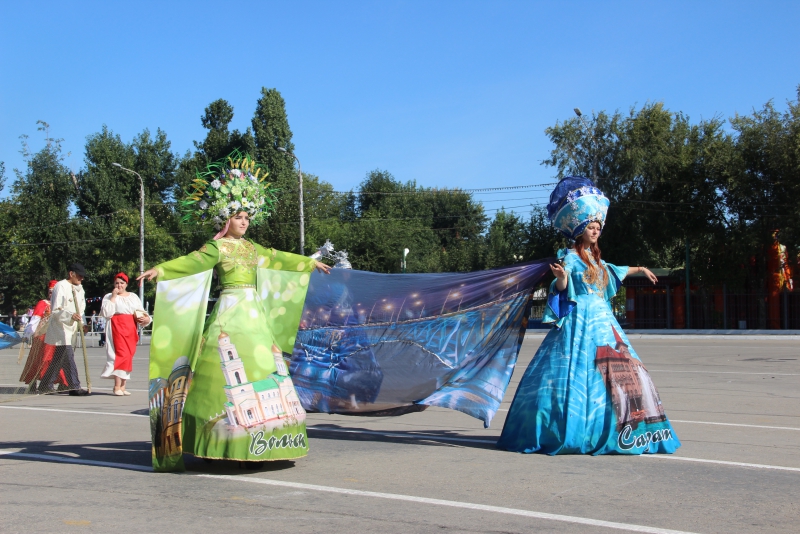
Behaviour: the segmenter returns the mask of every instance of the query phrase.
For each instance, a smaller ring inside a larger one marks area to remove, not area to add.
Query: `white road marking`
[[[0,384],[0,387],[8,387],[27,388],[27,386],[22,384],[16,383],[18,384]],[[91,390],[106,390],[110,391],[113,390],[113,387],[99,387],[93,386]],[[127,391],[136,392],[148,392],[148,389],[134,389],[126,388]],[[40,394],[31,394],[35,396]]]
[[[0,409],[16,409],[23,410],[44,411],[49,412],[72,413],[99,415],[121,416],[138,417],[149,417],[149,415],[128,413],[106,412],[83,410],[66,410],[60,409],[42,408],[22,406],[4,406],[0,405]]]
[[[344,429],[333,429],[324,427],[308,426],[307,428],[313,431],[376,435],[414,440],[468,442],[486,444],[495,444],[496,440],[484,440],[468,438],[461,438],[421,434],[405,434],[388,432]],[[723,465],[800,472],[800,468],[789,467],[764,464],[756,464],[694,458],[660,454],[644,454],[640,456],[716,464]],[[0,409],[16,409],[98,415],[141,417],[149,417],[148,415],[90,411],[70,410],[13,406],[4,406],[0,405]],[[799,430],[794,428],[784,427],[764,427],[753,425],[748,425],[759,428],[772,428],[784,430]],[[729,425],[726,423],[710,423],[714,424]]]
[[[266,485],[365,497],[378,498],[466,509],[507,514],[545,520],[587,525],[612,529],[655,534],[693,534],[689,532],[631,524],[612,522],[588,518],[554,514],[518,509],[439,499],[434,499],[409,495],[375,492],[268,479],[251,477],[221,475],[197,474],[192,476],[237,482],[246,482]],[[152,472],[152,467],[139,465],[78,459],[52,455],[23,453],[12,450],[0,450],[0,457],[5,456],[23,459],[34,459],[74,464]]]
[[[730,374],[753,375],[785,376],[800,376],[800,373],[774,373],[752,372],[739,372],[717,371],[689,370],[678,370],[656,369],[648,369],[649,372],[659,372],[682,373],[691,373],[714,374]]]
[[[650,457],[668,460],[675,460],[691,462],[706,463],[710,463],[729,466],[762,469],[768,469],[800,472],[800,468],[787,467],[783,466],[776,466],[764,464],[758,464],[713,460],[701,459],[661,454],[642,454],[641,457]]]
[[[133,464],[126,464],[114,462],[108,462],[65,457],[54,455],[23,453],[16,450],[4,450],[0,449],[0,457],[7,456],[14,458],[29,459],[35,459],[75,464],[103,467],[110,467],[120,469],[125,469],[152,472],[153,470],[151,466],[145,466]]]
[[[690,534],[686,532],[639,525],[613,522],[588,518],[555,514],[457,501],[429,498],[407,495],[358,490],[260,478],[240,476],[198,474],[201,478],[223,479],[238,482],[247,482],[266,485],[365,497],[386,499],[474,510],[499,513],[553,521],[572,523],[612,529],[655,534]]]
[[[800,428],[788,427],[759,425],[739,424],[716,422],[694,421],[683,420],[673,419],[669,419],[670,422],[674,422],[696,424],[727,426],[742,427],[751,428],[774,429],[781,430],[800,431]]]

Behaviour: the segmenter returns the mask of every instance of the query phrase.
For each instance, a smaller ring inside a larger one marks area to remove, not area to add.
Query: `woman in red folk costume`
[[[31,347],[19,381],[30,385],[32,392],[36,385],[36,381],[42,378],[52,359],[55,347],[44,343],[44,339],[51,313],[51,304],[49,298],[58,280],[51,280],[48,285],[48,298],[40,300],[35,307],[22,336],[31,340]],[[66,380],[62,371],[60,372],[56,383],[66,386]]]
[[[139,337],[137,326],[148,326],[152,320],[144,310],[140,298],[134,293],[127,292],[128,276],[122,272],[115,276],[113,292],[106,295],[103,300],[100,315],[106,319],[106,335],[107,363],[100,377],[114,380],[114,396],[130,395],[125,386],[132,370],[132,363]]]

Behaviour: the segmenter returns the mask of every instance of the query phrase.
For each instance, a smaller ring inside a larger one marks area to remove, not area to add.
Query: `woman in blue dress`
[[[613,314],[610,303],[626,275],[642,271],[653,284],[658,279],[645,267],[620,267],[604,262],[597,242],[605,222],[609,201],[590,179],[569,176],[561,180],[551,195],[548,216],[556,228],[574,241],[574,248],[559,251],[560,264],[550,265],[555,278],[551,286],[543,321],[553,325],[524,374],[514,397],[498,444],[499,448],[523,453],[570,454],[615,454],[672,453],[681,445],[666,416],[657,389]]]

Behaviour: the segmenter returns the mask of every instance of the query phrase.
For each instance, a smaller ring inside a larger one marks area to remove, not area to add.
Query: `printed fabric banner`
[[[289,369],[305,411],[357,415],[389,415],[422,410],[431,405],[457,410],[479,419],[488,427],[502,400],[516,362],[526,328],[533,290],[549,270],[549,261],[545,260],[480,272],[390,275],[334,268],[330,276],[312,275]]]
[[[0,323],[0,349],[8,348],[23,341],[22,337],[10,326]]]

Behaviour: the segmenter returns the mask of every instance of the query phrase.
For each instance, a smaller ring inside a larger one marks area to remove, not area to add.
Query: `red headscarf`
[[[121,273],[116,274],[114,278],[115,281],[117,278],[122,279],[126,282],[126,285],[129,281],[129,280],[128,276],[124,273],[120,272]]]
[[[51,280],[48,285],[48,289],[53,289],[58,282],[57,280]]]

